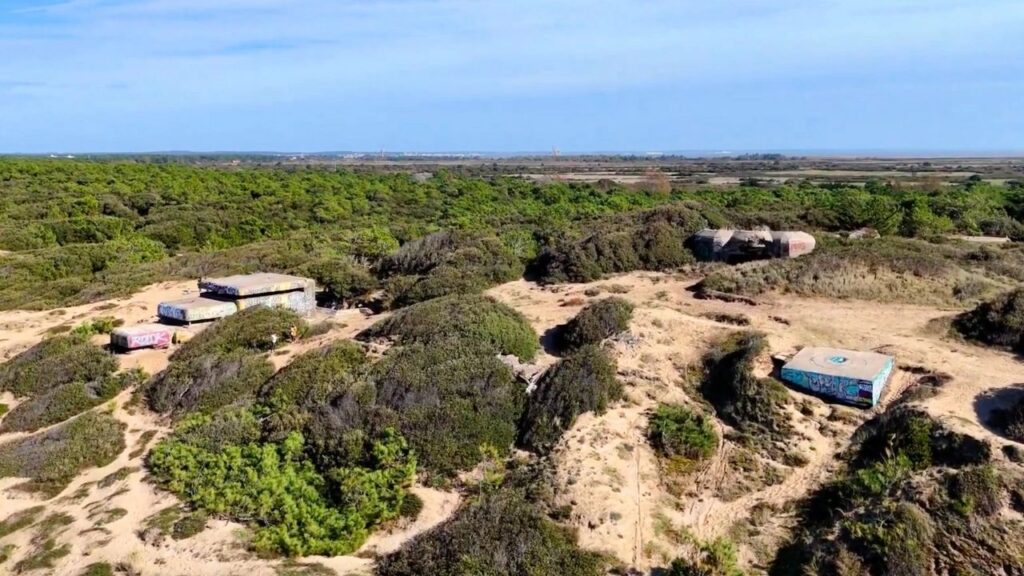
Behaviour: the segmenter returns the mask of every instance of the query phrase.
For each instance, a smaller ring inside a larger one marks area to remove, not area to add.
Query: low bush
[[[433,576],[514,575],[600,576],[605,573],[606,562],[599,555],[579,549],[571,530],[559,526],[548,518],[517,489],[503,488],[493,493],[485,494],[462,505],[451,519],[412,540],[397,551],[380,559],[375,570],[376,576]]]
[[[120,392],[142,382],[145,375],[139,370],[132,370],[121,374],[111,374],[90,382],[76,381],[57,386],[44,393],[19,404],[0,424],[0,432],[25,431],[30,432],[65,420],[110,400]]]
[[[664,457],[672,458],[679,457],[691,460],[703,460],[713,455],[718,445],[718,436],[712,424],[705,417],[682,406],[666,404],[660,404],[650,419],[648,426],[648,438],[655,450]]]
[[[910,407],[902,406],[877,416],[863,425],[854,435],[850,452],[857,467],[866,467],[890,455],[901,455],[906,457],[912,470],[923,470],[935,465],[955,467],[983,464],[991,459],[991,445],[970,436],[953,431],[923,411]]]
[[[341,390],[351,385],[352,381],[363,376],[363,369],[369,365],[369,361],[360,346],[350,341],[337,341],[326,347],[298,356],[290,363],[262,386],[259,394],[260,402],[272,412],[278,414],[300,408],[309,408],[326,403],[336,391]]]
[[[1024,397],[1021,397],[1006,408],[999,408],[993,411],[990,419],[989,424],[999,431],[1008,438],[1014,441],[1024,443]]]
[[[415,520],[419,516],[423,509],[424,505],[424,501],[420,497],[410,491],[403,500],[399,513],[402,518],[406,518],[410,520]]]
[[[732,542],[724,539],[717,539],[711,542],[700,544],[693,560],[679,558],[673,561],[665,572],[665,576],[743,576],[743,571],[738,568],[737,552]]]
[[[0,521],[0,538],[14,533],[35,523],[42,515],[45,511],[44,506],[34,506],[11,514]]]
[[[124,425],[108,415],[87,412],[52,429],[0,444],[0,478],[7,477],[29,478],[28,482],[20,487],[28,490],[39,491],[49,496],[54,496],[64,489],[70,481],[84,469],[108,465],[125,449]]]
[[[266,352],[284,344],[291,339],[294,331],[301,336],[307,328],[305,321],[295,312],[284,308],[258,306],[242,310],[235,314],[220,320],[184,344],[170,356],[172,361],[184,361],[214,354],[226,354],[240,351],[251,352]]]
[[[488,297],[477,295],[460,295],[439,298],[414,305],[399,311],[360,333],[359,337],[364,339],[386,337],[397,338],[400,343],[431,343],[440,340],[455,340],[484,343],[491,347],[495,353],[512,354],[525,361],[533,358],[539,347],[539,339],[527,320],[517,311]]]
[[[350,304],[355,303],[366,297],[378,287],[378,282],[369,269],[350,258],[339,257],[313,262],[307,266],[304,273],[315,280],[319,286],[323,288],[323,296],[330,302],[344,304]]]
[[[758,378],[752,372],[754,360],[766,352],[767,342],[763,334],[748,332],[741,332],[729,336],[715,344],[703,357],[703,376],[700,386],[700,393],[714,408],[719,417],[738,430],[751,436],[777,440],[787,438],[793,430],[783,406],[789,403],[789,396],[783,385],[771,378]]]
[[[87,338],[78,335],[55,336],[45,340],[13,358],[0,366],[0,391],[6,390],[19,397],[34,396],[64,385],[76,382],[99,382],[117,370],[117,361],[112,355],[89,343]]]
[[[986,344],[1008,348],[1024,354],[1024,289],[1018,289],[999,296],[989,301],[983,302],[973,309],[957,316],[953,322],[953,328],[965,338]]]
[[[579,348],[583,346],[600,344],[605,339],[628,330],[633,308],[632,304],[620,297],[610,297],[589,305],[583,309],[563,327],[560,334],[561,348],[567,350]]]
[[[302,434],[292,433],[280,443],[229,444],[213,450],[184,441],[182,435],[191,434],[193,426],[205,426],[211,419],[206,416],[193,416],[183,422],[176,433],[156,446],[150,454],[148,464],[155,481],[198,509],[251,523],[256,528],[252,546],[259,551],[293,556],[314,555],[334,555],[350,553],[361,545],[373,525],[396,517],[415,469],[415,460],[402,438],[394,432],[387,432],[373,442],[365,461],[356,466],[319,471],[305,458]]]
[[[621,397],[622,387],[616,378],[616,367],[614,361],[602,350],[595,346],[585,346],[560,361],[542,375],[528,400],[526,409],[520,422],[518,443],[522,446],[537,452],[544,453],[551,449],[566,431],[570,429],[578,416],[586,412],[603,412],[611,402]]]
[[[185,359],[172,360],[168,367],[146,384],[145,394],[150,408],[156,412],[180,415],[198,411],[211,412],[225,406],[246,404],[252,401],[260,388],[274,373],[273,365],[262,355],[240,349],[221,353],[216,352],[201,356],[190,355]]]
[[[997,513],[1002,506],[1003,487],[998,472],[991,464],[987,464],[964,468],[951,476],[948,485],[949,495],[958,511],[967,516],[978,514],[985,516],[991,516]]]

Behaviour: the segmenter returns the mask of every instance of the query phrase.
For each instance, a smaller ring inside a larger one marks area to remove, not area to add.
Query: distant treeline
[[[431,174],[365,173],[339,168],[207,167],[171,164],[35,159],[4,159],[0,161],[0,250],[12,252],[0,257],[0,308],[57,306],[121,295],[156,280],[263,269],[309,273],[334,286],[337,298],[348,300],[384,287],[388,298],[401,305],[450,292],[468,292],[519,273],[542,258],[564,262],[567,252],[592,250],[599,260],[608,249],[619,264],[586,265],[592,273],[677,265],[686,258],[671,255],[682,235],[697,227],[732,225],[836,231],[871,226],[884,235],[923,237],[947,233],[990,234],[1024,238],[1024,188],[979,182],[925,188],[875,182],[863,186],[798,185],[673,188],[667,179],[652,178],[632,186],[607,181],[541,183],[513,177],[470,177],[443,170]],[[420,255],[407,267],[385,258],[410,241],[438,231],[452,231],[448,240],[426,244],[441,252]],[[594,233],[620,238],[615,247],[601,247]],[[557,273],[547,280],[577,279]]]

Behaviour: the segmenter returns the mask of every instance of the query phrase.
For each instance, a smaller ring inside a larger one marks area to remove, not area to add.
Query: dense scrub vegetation
[[[41,492],[48,496],[54,496],[66,487],[68,483],[84,469],[108,464],[125,449],[124,432],[125,426],[106,414],[88,412],[46,431],[0,444],[0,477],[24,477],[30,480],[20,488]]]
[[[616,364],[604,350],[596,346],[585,346],[566,357],[545,372],[538,381],[535,390],[531,393],[519,427],[519,445],[536,452],[544,453],[550,450],[567,430],[571,428],[577,417],[586,412],[603,413],[611,402],[621,397],[622,387],[616,377]]]
[[[752,440],[783,440],[791,434],[792,428],[784,408],[789,402],[789,396],[784,386],[772,378],[759,378],[753,374],[753,364],[758,357],[767,353],[767,342],[763,334],[751,332],[739,332],[728,336],[711,347],[702,360],[703,373],[699,385],[699,392],[711,405],[721,419]]]
[[[445,340],[456,340],[481,343],[488,346],[494,353],[514,355],[525,361],[533,358],[539,348],[539,339],[527,320],[517,311],[488,297],[476,295],[456,295],[436,299],[414,305],[399,311],[362,332],[359,337],[364,339],[386,337],[396,338],[400,344],[420,343],[425,344],[435,344]]]
[[[282,345],[305,332],[307,324],[295,312],[280,308],[254,307],[242,311],[219,321],[184,344],[173,353],[168,367],[146,384],[144,393],[151,409],[163,413],[185,414],[197,411],[209,413],[226,406],[251,402],[262,385],[275,373],[264,353]]]
[[[563,350],[572,350],[588,345],[598,345],[607,338],[628,330],[633,308],[632,304],[620,297],[610,297],[589,305],[584,308],[561,329],[559,335],[560,344],[559,348]]]
[[[436,528],[419,536],[396,552],[380,559],[375,572],[376,576],[417,576],[427,574],[439,576],[472,576],[481,574],[595,576],[605,574],[605,560],[596,554],[580,550],[571,531],[558,525],[545,515],[540,508],[528,499],[524,488],[516,486],[503,486],[492,492],[485,492],[463,504],[453,517]]]
[[[951,431],[928,414],[903,406],[875,418],[859,430],[848,453],[849,469],[804,502],[800,530],[790,545],[782,549],[772,568],[772,574],[832,573],[841,574],[904,574],[908,575],[1017,573],[1024,569],[1019,552],[1023,543],[1020,519],[1009,520],[998,512],[1006,505],[1009,472],[991,463],[991,450],[985,442]]]
[[[89,343],[87,331],[81,331],[74,334],[47,339],[0,366],[0,391],[6,390],[26,399],[5,417],[0,426],[0,432],[33,431],[68,419],[113,398],[116,394],[142,380],[143,376],[138,370],[115,375],[118,366],[114,356]]]
[[[443,170],[424,180],[405,174],[370,174],[332,168],[223,168],[165,164],[6,159],[0,162],[0,249],[14,252],[0,258],[0,307],[53,307],[125,294],[145,284],[168,278],[188,278],[263,270],[304,273],[316,277],[336,300],[353,303],[381,286],[393,305],[407,304],[435,296],[478,291],[486,285],[518,275],[527,264],[535,276],[548,281],[591,280],[607,272],[673,268],[692,261],[688,251],[678,249],[691,232],[704,226],[751,225],[833,231],[872,226],[885,235],[928,237],[949,232],[1023,235],[1024,193],[1019,188],[974,182],[946,187],[909,187],[870,181],[866,187],[808,184],[681,189],[633,188],[607,182],[542,184],[512,177],[468,178]],[[446,233],[408,244],[441,229]]]
[[[953,328],[966,338],[990,345],[1007,348],[1024,354],[1024,289],[1018,289],[981,303],[973,309],[959,315],[953,322]]]
[[[304,440],[301,434],[293,433],[280,443],[245,442],[241,443],[223,443],[223,438],[211,437],[210,416],[197,415],[183,422],[174,435],[156,446],[149,456],[148,464],[156,482],[186,499],[191,504],[210,512],[245,519],[256,526],[253,546],[260,551],[290,555],[333,555],[353,552],[365,539],[371,526],[396,516],[415,468],[415,460],[402,438],[389,432],[373,442],[364,461],[320,471],[303,457]],[[208,441],[215,438],[223,444],[212,447]]]

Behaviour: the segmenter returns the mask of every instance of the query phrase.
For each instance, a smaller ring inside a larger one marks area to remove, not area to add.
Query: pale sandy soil
[[[949,373],[953,377],[939,395],[924,402],[925,408],[953,426],[1001,445],[1003,441],[978,424],[975,399],[988,390],[1024,382],[1024,365],[1012,355],[948,340],[932,320],[951,314],[934,308],[779,296],[757,306],[698,300],[685,290],[693,281],[664,274],[636,273],[590,284],[545,288],[521,280],[494,288],[488,293],[523,312],[540,334],[568,320],[587,302],[610,295],[607,289],[594,299],[583,294],[586,288],[620,285],[629,291],[622,296],[637,305],[629,333],[607,343],[618,362],[627,398],[602,415],[584,414],[555,451],[557,501],[570,507],[569,523],[578,527],[582,546],[611,553],[625,564],[647,571],[686,551],[684,532],[702,540],[735,535],[759,506],[773,507],[757,537],[741,538],[740,559],[755,571],[792,525],[793,517],[782,506],[811,492],[834,472],[836,453],[844,448],[856,423],[871,414],[843,408],[854,420],[846,424],[826,421],[835,408],[814,397],[791,392],[811,416],[792,410],[792,421],[801,434],[790,449],[808,459],[805,466],[781,468],[781,483],[759,486],[726,501],[719,496],[736,478],[728,460],[738,448],[723,440],[715,458],[689,476],[682,491],[665,481],[661,465],[645,439],[648,414],[659,402],[693,403],[681,382],[684,369],[698,359],[710,341],[736,328],[701,316],[710,312],[748,315],[754,329],[767,333],[773,353],[793,351],[798,346],[819,345],[882,350],[896,355],[901,363]],[[75,574],[87,564],[101,560],[131,564],[145,575],[273,575],[280,562],[257,559],[245,550],[242,525],[213,520],[207,530],[192,539],[147,544],[138,536],[144,519],[178,500],[146,483],[141,469],[103,488],[94,483],[123,468],[141,468],[144,455],[130,456],[144,431],[157,431],[157,439],[168,431],[166,423],[145,411],[124,409],[127,392],[116,399],[114,416],[128,425],[127,450],[111,465],[86,471],[59,496],[44,503],[49,512],[66,512],[76,519],[57,539],[72,545],[72,553],[58,563],[55,574]],[[130,324],[151,320],[157,301],[181,296],[193,283],[165,283],[151,287],[128,299],[69,308],[64,312],[0,312],[0,359],[7,358],[39,341],[54,325],[75,325],[94,316],[117,316]],[[370,573],[373,553],[387,552],[449,517],[460,501],[457,494],[416,487],[426,506],[416,523],[373,535],[356,556],[301,559],[328,566],[341,574]],[[353,335],[378,319],[344,310],[331,318],[337,325],[327,334],[290,344],[270,357],[278,369],[301,353]],[[9,489],[18,479],[0,479],[0,516],[42,503],[38,500]],[[139,366],[153,373],[165,367],[170,351],[141,351],[119,357],[124,368]],[[20,546],[9,566],[27,549],[32,532],[25,530],[2,540]],[[104,510],[123,508],[128,514],[95,530]],[[901,370],[892,381],[892,393],[912,382],[911,376]],[[543,353],[537,363],[547,366],[558,359]],[[8,394],[0,402],[15,404]]]
[[[559,503],[571,506],[571,523],[578,528],[583,546],[610,553],[625,564],[644,570],[663,565],[687,549],[682,533],[704,540],[733,535],[751,520],[752,509],[769,506],[773,511],[766,524],[762,518],[758,538],[741,538],[740,559],[756,571],[792,525],[792,514],[781,511],[786,503],[806,495],[835,473],[835,455],[846,447],[856,423],[871,415],[859,410],[836,408],[856,418],[852,423],[826,421],[833,408],[820,399],[794,391],[790,394],[814,413],[807,417],[792,409],[791,420],[801,436],[789,448],[808,460],[802,467],[779,466],[784,480],[725,502],[715,494],[737,479],[726,461],[735,448],[723,440],[716,457],[686,480],[689,485],[682,495],[673,494],[661,476],[658,460],[645,439],[648,412],[660,402],[689,403],[691,399],[680,385],[683,369],[698,359],[711,339],[739,328],[704,318],[702,314],[724,312],[749,316],[753,329],[767,333],[772,353],[793,352],[800,346],[819,345],[882,351],[895,355],[900,363],[948,373],[953,377],[937,396],[924,402],[926,409],[954,427],[989,440],[998,446],[1006,442],[979,425],[973,401],[986,391],[1024,381],[1024,365],[1012,355],[948,340],[932,321],[951,313],[926,307],[776,296],[757,306],[695,299],[685,288],[694,282],[661,274],[637,273],[587,285],[570,285],[547,289],[525,282],[512,282],[489,291],[492,295],[522,311],[540,334],[572,317],[581,306],[562,306],[567,302],[608,297],[608,291],[589,299],[583,293],[588,287],[617,284],[630,290],[621,296],[637,305],[629,334],[609,343],[619,363],[619,374],[626,386],[627,400],[602,415],[584,414],[554,452]],[[908,372],[896,371],[879,412],[915,380]]]

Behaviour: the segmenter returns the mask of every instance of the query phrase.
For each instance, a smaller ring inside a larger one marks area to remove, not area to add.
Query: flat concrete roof
[[[315,287],[314,280],[302,277],[275,273],[257,273],[245,275],[237,275],[220,278],[202,279],[199,284],[200,288],[221,294],[237,296],[246,296],[296,290],[303,290]]]
[[[785,369],[797,370],[812,373],[862,380],[872,381],[888,367],[895,360],[892,356],[866,351],[847,350],[827,347],[809,347],[801,350],[785,365]]]
[[[162,324],[150,323],[145,324],[140,324],[129,326],[122,326],[114,329],[112,333],[119,336],[133,336],[144,335],[159,332],[170,332],[174,330],[174,327]]]

